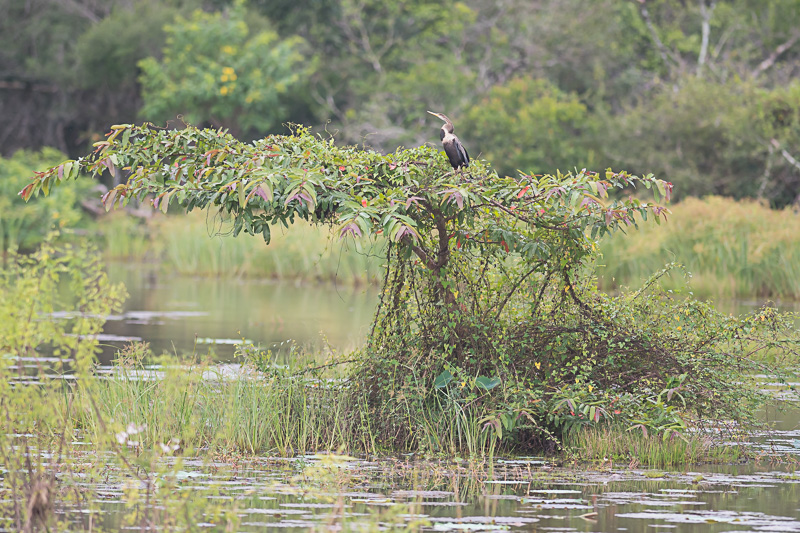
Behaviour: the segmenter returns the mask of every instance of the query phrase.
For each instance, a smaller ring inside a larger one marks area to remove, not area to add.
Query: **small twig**
[[[541,267],[547,263],[542,260],[536,262],[532,268],[518,279],[514,285],[508,292],[505,297],[500,303],[497,308],[497,311],[495,315],[495,321],[499,320],[501,314],[505,306],[522,283],[527,278]]]
[[[302,370],[292,375],[292,377],[296,377],[310,372],[338,365],[350,363],[358,361],[358,359],[350,359],[348,360],[340,361],[336,361],[322,365],[314,367],[309,367]]]

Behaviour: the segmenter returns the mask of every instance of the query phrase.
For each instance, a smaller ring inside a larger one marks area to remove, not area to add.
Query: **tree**
[[[533,80],[519,77],[502,86],[494,86],[485,98],[470,108],[463,124],[463,135],[481,149],[485,157],[493,162],[500,173],[513,174],[517,168],[531,169],[541,173],[551,173],[558,169],[569,170],[576,166],[580,168],[591,167],[595,162],[590,159],[588,151],[581,146],[589,136],[584,131],[590,128],[586,107],[574,94],[565,94],[547,80]]]
[[[35,203],[26,203],[17,194],[19,189],[26,184],[31,173],[44,166],[51,166],[63,160],[65,156],[54,149],[45,149],[39,152],[19,150],[10,158],[0,158],[0,251],[5,259],[8,250],[29,251],[39,246],[52,228],[75,227],[87,223],[87,218],[81,208],[80,203],[89,193],[91,182],[80,183],[76,186],[55,191],[47,198]]]
[[[238,3],[225,14],[196,11],[190,19],[179,18],[166,27],[167,43],[162,61],[151,57],[140,62],[144,104],[141,113],[146,118],[160,122],[182,115],[184,120],[227,128],[240,134],[256,133],[262,134],[273,129],[288,118],[287,110],[307,82],[312,66],[305,52],[304,42],[299,36],[280,40],[276,32],[258,27],[268,24],[245,10],[242,3]]]

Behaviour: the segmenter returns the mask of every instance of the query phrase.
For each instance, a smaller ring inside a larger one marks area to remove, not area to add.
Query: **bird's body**
[[[446,122],[441,129],[440,136],[444,150],[452,167],[456,169],[468,167],[470,160],[468,153],[459,139],[453,132],[454,127],[450,119],[443,114],[427,111],[431,114]]]

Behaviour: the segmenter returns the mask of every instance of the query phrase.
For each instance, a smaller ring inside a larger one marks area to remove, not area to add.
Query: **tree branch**
[[[705,64],[707,57],[710,33],[710,20],[716,5],[716,0],[711,1],[710,5],[706,6],[706,0],[700,0],[700,9],[702,17],[702,33],[701,46],[698,58],[697,73],[698,77],[700,75]]]
[[[671,63],[677,65],[681,65],[682,61],[669,51],[659,37],[657,29],[651,19],[649,12],[643,3],[640,10],[642,16],[654,42],[665,64],[669,65]]]
[[[779,141],[773,138],[770,142],[773,147],[779,150],[784,159],[800,171],[800,162],[791,155],[786,149],[782,147]]]
[[[762,73],[772,67],[779,57],[782,54],[797,43],[800,38],[800,31],[796,30],[788,40],[779,46],[751,72],[751,78],[757,78]]]

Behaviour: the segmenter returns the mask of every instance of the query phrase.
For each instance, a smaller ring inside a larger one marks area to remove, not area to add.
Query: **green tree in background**
[[[547,80],[534,80],[521,78],[510,81],[507,85],[494,87],[485,98],[470,109],[464,122],[465,133],[500,172],[513,175],[517,168],[540,173],[553,172],[557,169],[568,171],[577,165],[579,170],[593,164],[591,155],[582,147],[584,130],[588,129],[586,106],[573,94],[564,93]]]
[[[190,19],[180,17],[172,24],[166,26],[167,38],[163,59],[148,58],[140,62],[144,105],[140,113],[146,118],[160,123],[181,114],[187,122],[199,124],[205,123],[227,129],[237,134],[255,131],[262,134],[273,129],[283,121],[291,119],[287,112],[291,102],[307,84],[312,63],[307,56],[303,39],[295,36],[281,41],[276,32],[269,29],[267,22],[246,11],[241,3],[225,13],[207,13],[196,10]]]

